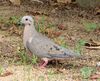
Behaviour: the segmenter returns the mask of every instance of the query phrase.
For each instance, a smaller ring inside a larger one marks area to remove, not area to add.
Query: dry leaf
[[[100,79],[100,73],[96,73],[90,77],[91,80],[95,80]]]
[[[62,44],[63,40],[59,38],[54,38],[55,43],[56,43],[60,45]]]
[[[51,38],[54,30],[49,28],[48,27],[45,31],[46,34],[47,32],[48,37],[50,37]]]
[[[96,12],[97,15],[100,15],[100,10],[99,8]]]
[[[21,3],[21,1],[19,0],[10,0],[10,2],[14,5],[15,5],[19,6]]]
[[[65,68],[61,69],[57,68],[57,73],[65,73]]]
[[[60,31],[56,31],[54,32],[53,33],[54,37],[57,37],[61,35],[63,33]]]
[[[95,45],[100,46],[100,42],[96,41],[92,39],[90,40],[92,44],[93,43]]]
[[[8,27],[5,27],[4,24],[0,24],[0,29],[4,31],[8,29]]]
[[[19,29],[14,25],[8,30],[10,35],[15,34],[21,36],[22,34],[22,30]]]
[[[71,0],[57,0],[58,3],[71,3]]]
[[[4,77],[14,74],[12,72],[6,71],[4,74],[0,75],[0,77]]]
[[[91,46],[89,47],[85,47],[88,49],[100,50],[100,46]]]
[[[31,2],[35,2],[33,1],[40,3],[44,4],[43,3],[43,2],[39,0],[31,0]]]
[[[100,42],[98,42],[94,40],[90,39],[90,43],[86,43],[85,45],[87,49],[93,49],[97,50],[100,49]]]
[[[66,30],[65,26],[61,24],[59,26],[58,24],[58,29],[62,30]]]

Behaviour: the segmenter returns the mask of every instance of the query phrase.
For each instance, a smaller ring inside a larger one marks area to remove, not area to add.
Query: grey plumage
[[[24,32],[23,39],[25,48],[31,52],[31,53],[36,55],[37,56],[41,58],[54,59],[59,59],[71,57],[77,57],[81,55],[77,54],[70,50],[62,47],[56,44],[51,40],[45,36],[36,31],[34,24],[34,21],[31,16],[25,16],[23,17],[21,22],[25,24]]]

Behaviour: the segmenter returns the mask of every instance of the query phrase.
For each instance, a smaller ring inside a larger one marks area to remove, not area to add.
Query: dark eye
[[[28,19],[24,19],[27,21],[28,21]]]

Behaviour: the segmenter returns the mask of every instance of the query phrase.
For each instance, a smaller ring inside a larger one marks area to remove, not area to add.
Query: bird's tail
[[[66,49],[66,51],[64,53],[60,54],[51,54],[50,56],[53,58],[67,58],[74,57],[81,58],[81,54],[77,53],[74,52],[68,49]]]

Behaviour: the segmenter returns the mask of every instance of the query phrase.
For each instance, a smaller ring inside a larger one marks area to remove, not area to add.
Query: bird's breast
[[[25,48],[26,46],[26,42],[30,40],[29,39],[33,37],[32,34],[33,34],[31,30],[27,28],[25,28],[23,34],[23,41]]]

